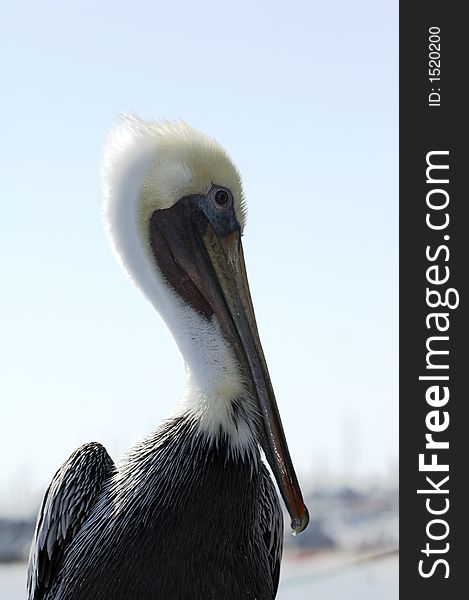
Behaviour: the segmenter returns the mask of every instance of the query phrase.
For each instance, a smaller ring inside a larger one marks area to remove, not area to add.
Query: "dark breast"
[[[216,447],[198,438],[188,421],[181,419],[170,423],[134,450],[116,476],[111,480],[95,510],[76,539],[67,556],[62,573],[62,583],[50,598],[56,600],[199,600],[272,600],[275,594],[268,554],[259,525],[261,479],[266,476],[257,451],[245,459],[231,457],[223,441]]]

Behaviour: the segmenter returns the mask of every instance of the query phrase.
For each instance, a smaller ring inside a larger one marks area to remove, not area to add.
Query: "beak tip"
[[[305,505],[304,510],[304,514],[300,517],[296,517],[291,520],[291,527],[294,535],[301,533],[307,526],[309,522],[309,515],[308,510]]]

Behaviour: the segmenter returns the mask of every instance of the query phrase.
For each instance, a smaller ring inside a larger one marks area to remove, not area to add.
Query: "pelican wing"
[[[283,544],[283,516],[278,497],[275,487],[266,467],[262,464],[262,471],[260,495],[261,499],[260,516],[260,525],[263,538],[268,554],[268,558],[271,570],[273,584],[274,596],[275,598],[278,587]]]
[[[46,492],[38,517],[29,557],[27,586],[29,600],[44,600],[54,584],[68,547],[95,503],[104,483],[115,471],[115,466],[104,447],[97,443],[87,443],[78,448],[55,474],[49,487]]]

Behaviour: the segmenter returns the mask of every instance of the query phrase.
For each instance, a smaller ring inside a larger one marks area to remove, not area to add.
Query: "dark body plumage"
[[[168,421],[130,453],[115,474],[104,480],[101,490],[83,523],[59,546],[64,560],[55,562],[56,572],[49,575],[50,587],[39,579],[48,555],[45,549],[30,560],[30,600],[199,600],[273,600],[278,585],[283,529],[282,515],[274,485],[261,459],[257,445],[253,445],[243,457],[234,455],[223,436],[211,441],[197,431],[197,425],[188,415]],[[46,496],[39,521],[46,505],[51,503]]]

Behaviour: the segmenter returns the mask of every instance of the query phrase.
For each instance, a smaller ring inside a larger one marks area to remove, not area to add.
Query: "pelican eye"
[[[215,194],[215,201],[218,206],[223,207],[227,207],[230,201],[230,195],[227,191],[223,189],[219,189]]]

